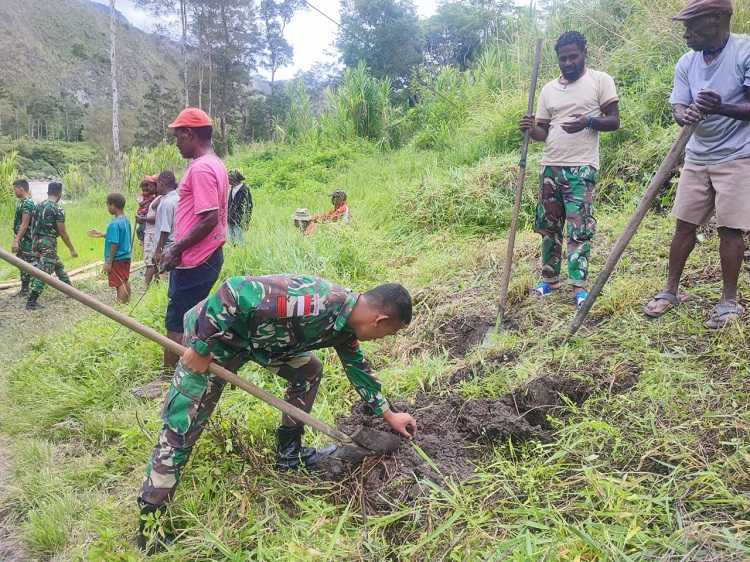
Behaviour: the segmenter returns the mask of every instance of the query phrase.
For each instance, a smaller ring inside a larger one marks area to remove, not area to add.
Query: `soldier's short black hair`
[[[412,299],[406,288],[399,284],[390,283],[381,285],[364,293],[365,298],[376,307],[387,312],[388,315],[399,320],[403,326],[411,323],[412,317]]]
[[[569,45],[577,45],[581,51],[585,51],[587,47],[587,39],[580,33],[576,31],[570,31],[562,34],[558,39],[555,45],[555,50],[558,54],[562,47]]]
[[[30,187],[28,181],[24,179],[17,179],[13,182],[13,186],[22,188],[25,192],[29,192]]]
[[[58,196],[62,194],[63,187],[62,183],[58,182],[50,182],[48,185],[48,195]]]
[[[126,203],[126,198],[120,193],[109,193],[106,200],[107,205],[112,205],[116,208],[120,210],[124,210]]]

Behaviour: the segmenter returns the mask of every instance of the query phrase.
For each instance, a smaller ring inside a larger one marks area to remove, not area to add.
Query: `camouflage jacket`
[[[19,232],[24,214],[28,214],[30,218],[30,223],[23,237],[20,241],[19,248],[21,252],[29,253],[32,249],[32,235],[33,221],[35,209],[35,205],[31,197],[26,197],[28,198],[18,200],[16,205],[13,229],[14,236]]]
[[[50,200],[46,200],[36,206],[33,221],[33,248],[35,252],[44,253],[52,251],[56,251],[56,245],[58,234],[57,227],[57,223],[65,221],[65,214],[63,208],[56,203]]]
[[[289,358],[316,349],[332,347],[336,350],[349,380],[362,398],[378,415],[389,409],[388,403],[381,394],[381,384],[372,373],[372,368],[366,360],[354,333],[346,324],[360,295],[317,277],[306,276],[276,275],[261,277],[234,277],[227,280],[215,293],[196,307],[198,313],[195,327],[189,345],[202,356],[212,352],[218,360],[232,356],[243,355],[263,365]]]

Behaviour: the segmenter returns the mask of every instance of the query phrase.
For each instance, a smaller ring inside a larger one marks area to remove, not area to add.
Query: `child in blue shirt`
[[[119,193],[110,193],[106,200],[108,212],[114,217],[110,223],[105,234],[96,230],[90,230],[88,234],[92,237],[105,239],[104,250],[104,271],[108,273],[109,286],[116,289],[116,298],[119,303],[128,303],[131,292],[131,287],[129,281],[132,252],[132,233],[131,226],[124,212],[126,201],[124,196]]]

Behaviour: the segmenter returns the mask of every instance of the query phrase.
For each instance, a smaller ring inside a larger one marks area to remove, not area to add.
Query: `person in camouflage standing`
[[[194,445],[201,434],[220,397],[225,384],[223,380],[207,372],[212,359],[234,372],[249,360],[262,365],[288,381],[286,401],[306,411],[311,411],[321,379],[323,366],[312,350],[331,347],[336,350],[348,379],[375,415],[381,415],[396,432],[410,439],[416,430],[416,422],[411,415],[392,411],[359,345],[359,341],[375,340],[394,334],[411,322],[412,300],[406,289],[396,284],[382,285],[361,295],[314,276],[275,275],[262,277],[234,277],[229,279],[211,296],[187,312],[184,322],[184,344],[189,347],[178,364],[162,411],[163,427],[152,455],[138,501],[142,513],[138,539],[143,549],[148,542],[143,530],[154,512],[161,512],[173,495]],[[303,424],[284,414],[277,432],[277,469],[314,468],[322,458],[334,453],[336,445],[319,450],[302,446]]]
[[[18,199],[16,206],[13,229],[14,237],[12,244],[12,252],[16,254],[19,258],[29,263],[33,263],[34,260],[32,252],[32,220],[34,213],[35,206],[32,198],[30,194],[29,185],[27,181],[23,179],[18,179],[13,184],[15,195]],[[21,282],[21,288],[17,296],[24,297],[28,297],[31,280],[31,275],[23,271],[20,272]]]
[[[57,253],[57,237],[61,237],[70,251],[72,257],[77,257],[77,253],[70,239],[65,227],[65,214],[59,203],[62,196],[62,184],[58,182],[51,182],[48,186],[48,199],[36,206],[33,221],[32,238],[32,249],[36,267],[49,274],[54,273],[63,283],[72,284]],[[26,310],[35,310],[42,307],[37,301],[44,288],[43,282],[36,278],[31,283],[30,292],[26,306]]]
[[[560,288],[563,230],[567,221],[568,273],[576,304],[580,306],[588,295],[585,287],[588,275],[588,262],[596,226],[593,214],[593,196],[599,168],[599,131],[616,131],[620,127],[619,104],[614,80],[608,74],[586,68],[587,42],[582,34],[575,32],[566,32],[558,40],[555,47],[562,76],[546,84],[541,92],[537,115],[525,115],[520,124],[521,131],[530,131],[532,139],[545,143],[539,200],[536,213],[535,231],[542,236],[542,281],[534,288],[537,295],[544,297]]]

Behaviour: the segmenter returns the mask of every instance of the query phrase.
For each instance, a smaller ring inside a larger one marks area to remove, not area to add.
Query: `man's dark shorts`
[[[167,331],[183,333],[183,318],[186,312],[208,296],[214,284],[217,280],[223,264],[223,248],[218,248],[209,258],[206,262],[194,268],[186,269],[176,269],[171,272],[168,291],[169,301],[166,314],[165,324]]]

